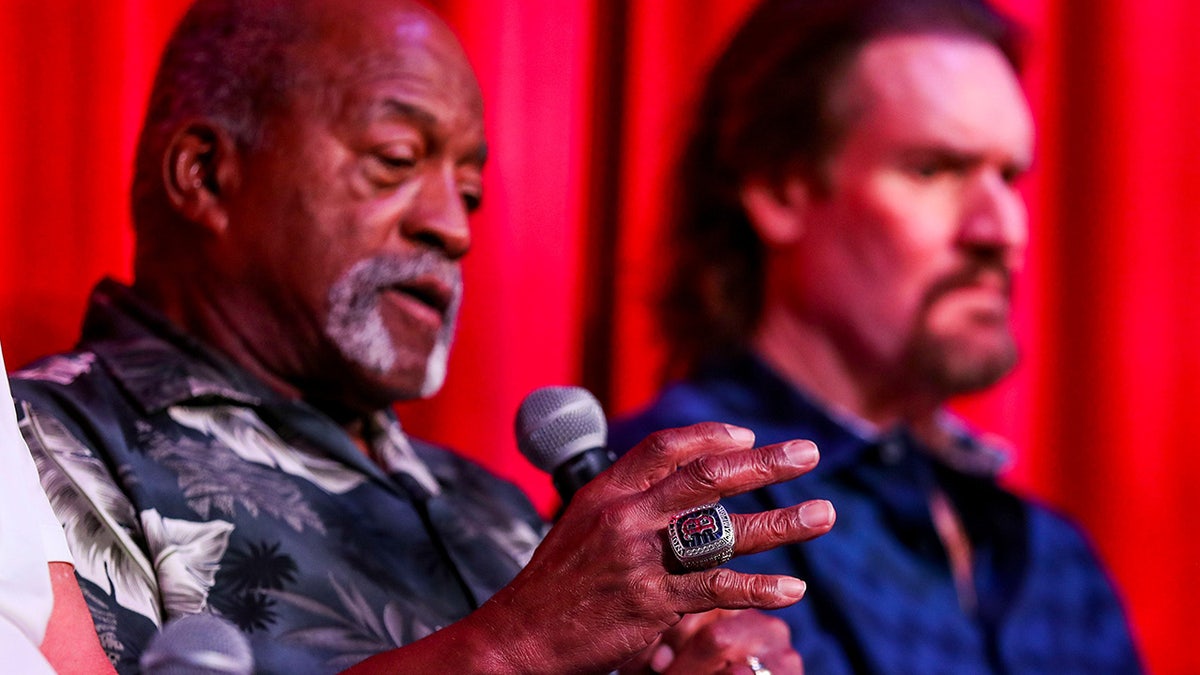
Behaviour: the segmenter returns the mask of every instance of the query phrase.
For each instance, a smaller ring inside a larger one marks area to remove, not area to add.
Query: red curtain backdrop
[[[1025,81],[1039,124],[1038,168],[1026,187],[1033,223],[1031,255],[1019,294],[1024,363],[995,391],[954,404],[979,428],[1011,440],[1015,462],[1007,480],[1014,489],[1057,506],[1082,521],[1121,585],[1148,665],[1155,673],[1200,673],[1200,653],[1194,647],[1194,607],[1200,604],[1200,544],[1191,520],[1200,470],[1200,356],[1200,231],[1200,136],[1192,120],[1200,118],[1200,8],[1191,0],[1008,0],[1000,4],[1030,27],[1033,51]],[[467,302],[446,390],[433,400],[399,407],[409,430],[460,449],[521,484],[546,513],[555,507],[550,483],[517,456],[511,430],[514,409],[527,391],[545,384],[584,383],[597,392],[613,414],[644,404],[656,389],[660,357],[647,306],[657,273],[668,175],[698,77],[751,0],[522,0],[441,0],[437,8],[458,30],[482,80],[492,148],[484,209],[474,222],[475,249],[467,260]],[[126,199],[133,143],[157,55],[185,0],[3,0],[0,11],[0,240],[0,336],[11,367],[72,344],[88,290],[104,274],[128,280],[132,244]]]

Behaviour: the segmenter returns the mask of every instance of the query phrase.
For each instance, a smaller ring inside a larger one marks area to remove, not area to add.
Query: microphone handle
[[[592,479],[612,465],[615,460],[614,454],[605,447],[589,449],[577,455],[568,460],[555,469],[553,476],[553,483],[561,497],[564,507],[568,504],[576,492]]]

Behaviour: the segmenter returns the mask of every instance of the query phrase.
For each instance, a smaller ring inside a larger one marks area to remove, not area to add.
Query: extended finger
[[[704,455],[718,456],[725,453],[752,448],[755,434],[749,429],[715,422],[705,422],[689,426],[662,430],[653,433],[632,449],[609,469],[610,479],[632,492],[641,492],[668,476],[672,475],[681,467]]]
[[[827,533],[836,521],[836,511],[828,500],[810,500],[798,505],[754,514],[730,514],[735,534],[734,555],[747,555],[772,549],[784,545],[806,541]]]
[[[811,470],[819,460],[819,453],[815,444],[806,440],[796,440],[758,448],[700,456],[651,487],[649,493],[662,511],[673,514],[702,504],[716,502],[722,497],[735,495],[768,485],[792,479]]]
[[[681,613],[697,613],[719,608],[728,609],[776,609],[788,606],[800,600],[805,593],[806,585],[804,581],[790,576],[741,573],[727,568],[716,568],[710,570],[674,575],[666,575],[663,581],[672,600],[672,610]]]

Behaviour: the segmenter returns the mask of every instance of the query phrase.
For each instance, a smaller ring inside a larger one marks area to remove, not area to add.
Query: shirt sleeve
[[[50,560],[70,560],[62,530],[51,509],[39,482],[35,464],[19,432],[7,377],[0,377],[0,476],[4,476],[4,485],[0,492],[0,615],[4,623],[6,645],[22,634],[36,652],[43,638],[53,605],[53,596],[48,565]],[[0,369],[4,365],[0,353]]]
[[[44,493],[39,492],[31,497],[29,506],[41,539],[42,552],[47,562],[61,562],[74,565],[74,560],[72,556],[61,525]]]

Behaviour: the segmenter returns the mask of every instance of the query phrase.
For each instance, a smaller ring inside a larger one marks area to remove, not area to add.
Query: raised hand
[[[506,662],[519,664],[524,671],[609,671],[652,644],[685,615],[714,609],[777,608],[797,602],[805,592],[804,582],[791,576],[747,574],[721,568],[685,572],[666,542],[665,529],[673,516],[733,495],[801,475],[817,465],[818,452],[809,441],[795,441],[754,449],[751,431],[712,422],[654,433],[579,492],[521,574],[477,612],[508,638]],[[828,531],[834,519],[828,502],[818,501],[762,513],[730,515],[736,537],[734,556],[807,540]]]

